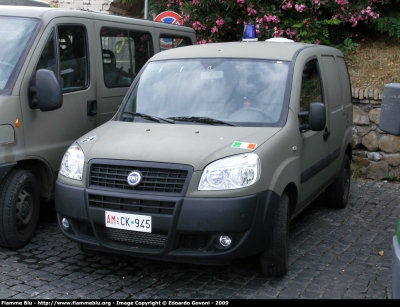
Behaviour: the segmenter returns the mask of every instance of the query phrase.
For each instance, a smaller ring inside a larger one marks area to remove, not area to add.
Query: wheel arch
[[[287,194],[289,198],[289,203],[290,215],[291,217],[294,211],[295,211],[298,197],[298,191],[297,187],[295,183],[291,182],[285,188],[282,194]]]
[[[346,156],[347,154],[350,160],[351,163],[352,161],[352,148],[351,144],[348,144],[346,147],[345,152]]]
[[[53,195],[55,176],[51,170],[46,163],[40,160],[36,159],[30,159],[24,160],[18,162],[12,169],[24,169],[30,171],[35,177],[38,182],[39,187],[39,191],[40,197],[47,200],[52,199]]]

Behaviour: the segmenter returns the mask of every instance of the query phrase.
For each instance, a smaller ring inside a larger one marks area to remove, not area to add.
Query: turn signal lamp
[[[253,24],[247,24],[246,26],[245,24],[243,35],[242,41],[246,41],[247,42],[252,41],[256,41],[258,40],[256,32],[255,25]]]

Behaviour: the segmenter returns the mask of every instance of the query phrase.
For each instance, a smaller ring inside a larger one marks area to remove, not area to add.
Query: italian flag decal
[[[232,147],[237,148],[247,149],[254,150],[256,148],[257,144],[253,143],[240,142],[236,141],[235,141],[232,146]]]

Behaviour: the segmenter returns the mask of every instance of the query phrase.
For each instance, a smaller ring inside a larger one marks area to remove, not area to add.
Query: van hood
[[[128,122],[109,121],[80,138],[78,142],[85,155],[85,162],[95,158],[159,162],[191,165],[195,170],[201,170],[209,163],[224,157],[251,151],[257,152],[259,147],[282,128],[270,127],[242,127],[183,124],[132,123]],[[255,150],[250,148],[255,146]]]

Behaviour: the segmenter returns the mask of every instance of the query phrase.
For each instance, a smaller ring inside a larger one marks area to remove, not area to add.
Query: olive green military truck
[[[71,143],[81,135],[106,122],[115,114],[135,76],[150,57],[163,49],[171,49],[196,43],[194,29],[175,25],[85,11],[56,9],[48,7],[16,6],[0,5],[0,193],[0,247],[19,248],[28,243],[34,234],[38,219],[40,203],[51,199],[54,195],[54,185],[63,155]]]

